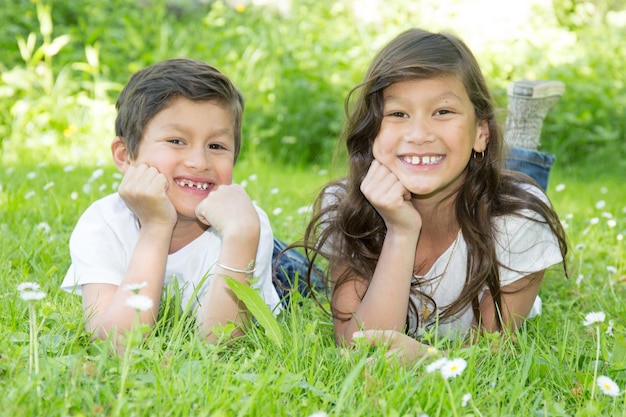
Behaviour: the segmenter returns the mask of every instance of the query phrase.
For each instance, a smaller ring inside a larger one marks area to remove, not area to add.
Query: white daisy
[[[442,376],[446,379],[453,378],[459,375],[463,372],[467,365],[467,363],[464,359],[460,358],[456,358],[447,361],[440,369]]]
[[[22,300],[29,301],[37,301],[42,299],[45,298],[46,294],[45,292],[37,290],[33,291],[28,290],[30,291],[24,291],[20,292],[20,296]]]
[[[46,234],[50,232],[51,230],[51,228],[49,224],[45,222],[41,222],[36,226],[36,230],[38,230]]]
[[[609,377],[605,376],[599,376],[596,380],[597,386],[602,390],[604,394],[611,396],[616,397],[620,395],[620,389],[618,385]]]
[[[139,294],[135,294],[127,298],[126,304],[137,311],[146,311],[152,308],[154,304],[152,299],[147,296]]]
[[[23,282],[17,286],[17,290],[21,292],[28,291],[36,291],[40,289],[40,287],[38,283],[32,282]]]
[[[586,315],[584,320],[583,325],[588,326],[595,323],[604,322],[606,316],[604,312],[600,311],[601,312],[591,312]]]
[[[425,369],[427,373],[431,373],[441,369],[448,361],[448,359],[446,358],[441,358],[437,360],[428,365]]]

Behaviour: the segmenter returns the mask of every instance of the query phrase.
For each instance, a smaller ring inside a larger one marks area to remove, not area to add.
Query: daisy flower
[[[606,316],[604,312],[600,311],[601,312],[591,312],[586,315],[584,320],[583,325],[588,326],[592,324],[603,322],[605,321]]]
[[[32,282],[23,282],[17,286],[17,290],[21,292],[28,291],[36,291],[40,289],[40,287],[38,283]]]
[[[20,296],[22,300],[29,301],[37,301],[42,299],[45,298],[46,294],[45,292],[37,290],[33,291],[24,291],[20,292]]]
[[[152,299],[147,296],[139,294],[135,294],[129,297],[128,297],[125,304],[137,311],[146,311],[152,308],[154,304]]]
[[[609,377],[605,376],[599,376],[596,380],[597,386],[601,389],[604,394],[611,396],[616,397],[620,395],[620,389],[618,385]]]
[[[446,358],[441,358],[433,362],[426,367],[426,371],[427,373],[431,373],[441,369],[448,361],[448,359]]]
[[[456,358],[447,361],[440,369],[442,376],[446,379],[453,378],[459,375],[463,372],[467,365],[467,363],[464,359],[460,358]]]

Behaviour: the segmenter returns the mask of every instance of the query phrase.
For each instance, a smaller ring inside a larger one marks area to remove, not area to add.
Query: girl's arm
[[[401,364],[409,367],[414,365],[424,358],[438,353],[437,349],[419,342],[401,331],[391,330],[367,330],[353,334],[354,340],[363,340],[366,344],[387,347],[387,357]],[[503,310],[502,319],[504,328],[513,330],[518,328],[529,314],[539,290],[544,271],[541,271],[521,279],[502,288],[503,292],[502,298]],[[496,317],[496,312],[490,292],[486,292],[479,304],[482,317],[480,328],[490,332],[498,332]]]
[[[351,344],[354,331],[376,329],[402,331],[406,322],[412,273],[418,234],[399,234],[389,231],[384,241],[380,257],[373,276],[368,286],[364,278],[358,277],[334,289],[331,301],[332,309],[341,316],[351,315],[350,319],[346,321],[336,318],[334,322],[335,336],[338,344]],[[345,269],[346,265],[338,265],[331,268],[331,277],[334,283]]]
[[[411,195],[402,184],[394,173],[374,158],[360,188],[363,194],[384,220],[387,230],[375,271],[368,284],[364,277],[353,277],[354,281],[348,282],[334,289],[331,305],[335,312],[343,316],[347,314],[352,315],[348,321],[335,320],[335,335],[338,344],[351,344],[354,331],[371,329],[392,330],[402,331],[405,325],[409,301],[410,288],[418,239],[421,231],[421,217],[411,202]],[[347,266],[345,265],[331,265],[331,279],[334,284]]]
[[[480,319],[480,328],[490,332],[495,332],[499,331],[498,322],[498,314],[501,315],[503,329],[515,330],[520,327],[529,314],[540,289],[545,270],[529,275],[501,288],[501,312],[497,311],[490,292],[486,291],[481,300],[479,306],[481,316]]]

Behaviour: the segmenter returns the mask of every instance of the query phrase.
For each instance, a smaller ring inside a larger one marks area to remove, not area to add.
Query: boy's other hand
[[[199,220],[204,223],[215,228],[224,238],[228,237],[249,238],[258,238],[260,231],[260,222],[258,214],[252,202],[243,187],[237,184],[228,184],[226,185],[221,185],[211,191],[209,195],[197,206],[195,212]]]
[[[150,224],[164,224],[173,226],[176,222],[177,218],[176,210],[174,206],[167,195],[168,183],[167,178],[156,169],[145,164],[128,167],[118,190],[120,196],[126,204],[134,213],[138,218],[143,228]]]

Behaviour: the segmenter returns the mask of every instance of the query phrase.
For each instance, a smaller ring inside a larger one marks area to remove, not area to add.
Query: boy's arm
[[[153,302],[153,307],[139,313],[139,322],[152,325],[157,318],[167,259],[173,230],[177,217],[175,209],[167,196],[167,179],[155,169],[144,165],[128,166],[119,189],[119,194],[129,208],[139,218],[140,230],[138,239],[129,261],[127,269],[119,286],[107,284],[83,284],[83,304],[85,316],[86,329],[93,332],[95,337],[106,339],[111,332],[131,329],[137,318],[137,312],[126,304],[128,298],[135,293],[126,289],[127,285],[148,283],[139,293],[150,298]]]
[[[260,223],[259,216],[250,199],[243,188],[236,184],[220,186],[211,192],[207,198],[197,207],[196,214],[201,221],[215,228],[222,237],[222,245],[217,264],[213,269],[213,278],[206,294],[202,300],[198,316],[199,331],[210,341],[215,341],[219,336],[214,333],[215,326],[224,326],[231,322],[239,325],[243,323],[246,317],[242,312],[242,306],[235,294],[231,291],[224,278],[226,275],[244,284],[249,284],[249,280],[254,277],[254,262],[256,258],[260,237]]]
[[[153,325],[157,317],[160,301],[171,234],[171,230],[147,227],[142,227],[125,275],[119,286],[108,284],[86,284],[82,286],[83,300],[83,307],[85,316],[86,330],[94,333],[94,337],[106,340],[112,331],[129,330],[137,321],[137,312],[126,304],[128,297],[133,296],[134,292],[127,290],[126,285],[148,283],[139,293],[153,300],[153,307],[139,313],[139,319],[141,323]]]

